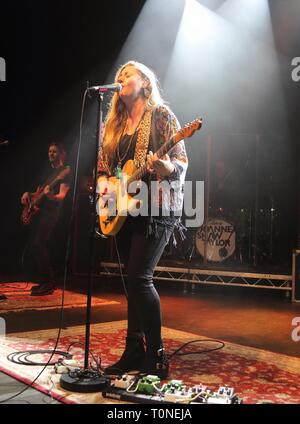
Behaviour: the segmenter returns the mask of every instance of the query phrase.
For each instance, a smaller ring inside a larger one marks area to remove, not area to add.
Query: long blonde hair
[[[105,154],[109,157],[115,156],[114,155],[118,144],[122,136],[126,123],[127,117],[127,113],[125,105],[121,99],[119,93],[116,92],[112,97],[108,113],[105,122],[105,128],[103,142],[103,149]],[[164,104],[164,102],[160,94],[158,83],[157,79],[153,71],[143,64],[135,61],[129,61],[120,67],[115,76],[115,82],[117,82],[120,74],[125,68],[131,66],[135,68],[139,73],[148,83],[143,94],[146,100],[146,109],[150,110],[154,109],[157,105]]]

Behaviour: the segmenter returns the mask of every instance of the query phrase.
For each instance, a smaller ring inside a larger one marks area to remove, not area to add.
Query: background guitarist
[[[50,166],[46,173],[47,174],[43,180],[43,185],[38,187],[35,193],[25,192],[21,198],[21,202],[25,207],[26,211],[38,196],[39,200],[38,207],[38,211],[31,218],[28,226],[29,232],[28,242],[23,253],[24,265],[27,270],[29,263],[34,266],[34,272],[38,274],[39,284],[32,287],[31,294],[33,296],[50,295],[55,289],[54,272],[52,268],[47,247],[47,243],[59,218],[62,204],[70,188],[70,168],[65,166],[65,160],[66,154],[64,148],[58,143],[51,143],[48,148],[48,157]],[[62,180],[59,175],[63,175]]]
[[[179,124],[174,114],[164,103],[160,95],[156,78],[152,71],[143,64],[131,61],[122,66],[116,74],[115,81],[121,84],[122,88],[120,92],[113,95],[109,111],[106,118],[102,149],[99,155],[98,171],[100,183],[100,195],[108,196],[105,185],[106,176],[116,175],[128,160],[134,159],[137,164],[147,163],[148,173],[145,181],[150,185],[150,179],[160,180],[165,179],[174,185],[169,205],[164,205],[164,199],[160,196],[151,196],[150,201],[157,203],[160,212],[158,216],[128,216],[124,224],[116,236],[118,246],[127,269],[128,321],[126,344],[125,349],[119,361],[106,369],[107,374],[120,374],[127,371],[136,370],[166,378],[168,374],[168,362],[164,352],[161,334],[161,319],[160,298],[153,284],[153,272],[174,229],[180,221],[183,199],[183,188],[187,166],[187,158],[183,140],[176,144],[165,157],[159,159],[151,152],[156,152],[161,145],[169,140],[179,129]],[[169,210],[171,216],[163,216],[163,210]]]

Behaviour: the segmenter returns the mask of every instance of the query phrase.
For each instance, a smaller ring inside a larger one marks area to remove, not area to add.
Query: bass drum
[[[236,247],[236,238],[235,229],[233,224],[223,219],[218,219],[212,218],[208,219],[207,226],[207,251],[206,249],[207,260],[214,262],[221,262],[232,256],[235,251]],[[196,236],[196,247],[200,255],[204,257],[205,253],[205,225],[203,225],[197,229]]]

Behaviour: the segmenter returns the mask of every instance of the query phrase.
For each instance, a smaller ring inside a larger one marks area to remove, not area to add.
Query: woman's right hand
[[[97,191],[97,192],[99,196],[98,203],[98,207],[99,209],[98,214],[101,214],[101,210],[107,208],[109,204],[108,202],[110,201],[110,205],[112,204],[111,202],[116,202],[116,190],[114,184],[111,182],[109,180],[106,176],[102,176],[98,178]]]
[[[116,196],[116,192],[114,184],[111,182],[109,180],[106,176],[100,176],[98,179],[97,188],[97,192],[104,203],[111,198],[113,198]]]
[[[107,176],[101,176],[98,178],[97,187],[97,193],[101,196],[107,195],[109,191],[110,187],[110,185],[109,180]]]

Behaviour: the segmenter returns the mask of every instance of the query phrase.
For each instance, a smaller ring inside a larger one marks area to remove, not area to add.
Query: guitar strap
[[[135,167],[139,168],[145,164],[147,154],[148,150],[151,127],[152,115],[152,110],[147,110],[144,115],[142,120],[140,126],[138,133],[138,137],[135,150],[134,159]]]
[[[63,166],[58,168],[57,168],[54,173],[50,176],[48,178],[45,182],[41,187],[46,187],[44,186],[49,185],[53,184],[59,175],[65,170],[68,170],[66,169],[71,167],[67,166]]]
[[[155,121],[154,117],[156,110],[155,108],[153,111],[153,115],[151,129],[152,143],[153,153],[154,153],[158,150],[159,146],[157,144],[157,140],[155,126]]]

